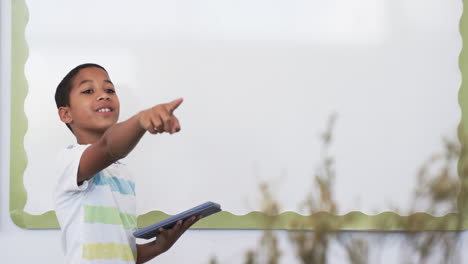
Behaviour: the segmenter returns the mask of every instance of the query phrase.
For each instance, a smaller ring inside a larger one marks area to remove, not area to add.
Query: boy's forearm
[[[141,127],[139,120],[138,113],[129,119],[123,122],[118,123],[108,129],[103,135],[102,139],[111,158],[116,160],[121,159],[128,155],[136,145],[144,134],[145,134],[146,130]]]
[[[171,229],[167,229],[160,228],[159,230],[160,232],[156,240],[145,244],[141,244],[137,245],[137,263],[144,263],[161,254],[165,252],[170,249],[186,230],[201,218],[200,216],[196,217],[192,217],[184,221],[180,220]]]
[[[163,253],[164,251],[161,249],[156,247],[155,245],[155,241],[154,241],[144,244],[137,244],[137,258],[136,262],[137,264],[141,264],[146,262],[150,260]]]

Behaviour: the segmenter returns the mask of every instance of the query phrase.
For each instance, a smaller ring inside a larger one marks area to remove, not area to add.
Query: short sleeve
[[[89,145],[71,145],[59,153],[56,164],[57,168],[56,172],[58,176],[58,180],[56,188],[56,191],[61,192],[76,192],[85,191],[88,187],[88,181],[85,181],[80,185],[77,184],[77,180],[78,170],[80,162],[81,157],[83,153]]]

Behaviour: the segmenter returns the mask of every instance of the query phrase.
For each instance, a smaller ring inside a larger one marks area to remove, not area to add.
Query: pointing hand
[[[157,105],[149,109],[143,111],[139,113],[139,122],[141,127],[152,134],[162,133],[166,132],[172,134],[178,132],[181,128],[178,120],[173,113],[180,105],[183,101],[183,99],[179,98],[168,103]]]

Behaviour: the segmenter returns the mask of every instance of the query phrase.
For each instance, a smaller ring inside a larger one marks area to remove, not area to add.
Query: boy
[[[172,114],[182,102],[182,98],[140,112],[124,122],[117,123],[119,115],[119,101],[113,84],[104,68],[96,64],[84,64],[78,66],[68,73],[57,87],[55,98],[60,119],[65,123],[77,139],[77,143],[62,151],[58,159],[59,180],[55,192],[55,209],[62,231],[62,246],[66,256],[66,263],[143,263],[168,250],[185,231],[200,218],[194,217],[183,222],[179,221],[175,227],[169,230],[160,229],[161,233],[155,241],[137,245],[132,234],[136,227],[136,211],[134,181],[126,171],[126,167],[120,160],[130,153],[140,139],[148,130],[151,134],[164,133],[177,133],[180,129],[179,120]]]

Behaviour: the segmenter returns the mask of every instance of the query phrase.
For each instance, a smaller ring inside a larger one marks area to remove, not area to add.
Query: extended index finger
[[[172,114],[174,110],[178,108],[183,101],[183,98],[179,98],[177,99],[176,99],[170,102],[165,104],[167,111],[168,111]]]

